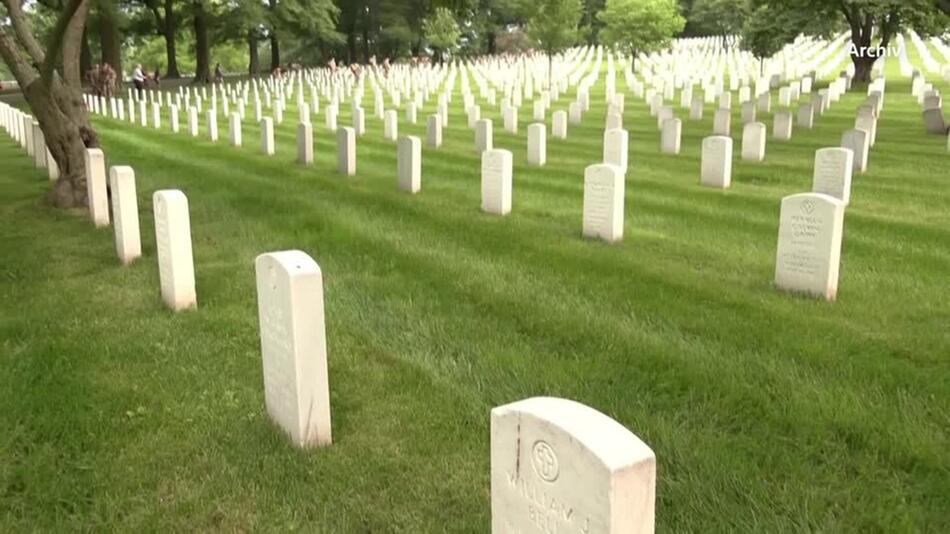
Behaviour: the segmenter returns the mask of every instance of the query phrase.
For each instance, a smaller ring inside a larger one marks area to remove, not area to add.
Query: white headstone
[[[726,189],[730,187],[733,145],[732,138],[723,136],[711,136],[705,138],[702,143],[701,168],[701,185]]]
[[[164,301],[168,307],[176,311],[197,306],[188,202],[186,196],[180,190],[158,190],[153,195],[153,205],[157,254],[161,286],[161,293]]]
[[[790,140],[792,136],[793,120],[791,112],[787,111],[776,111],[773,116],[773,137],[779,140]]]
[[[398,116],[396,110],[386,110],[384,113],[384,138],[389,141],[396,141],[398,137]]]
[[[338,172],[348,176],[354,176],[356,172],[356,133],[354,128],[346,127],[337,129]]]
[[[264,117],[261,122],[261,150],[265,155],[272,156],[275,152],[273,119],[270,117]]]
[[[427,145],[436,148],[440,147],[442,143],[442,129],[441,116],[437,114],[435,115],[430,115],[427,119]]]
[[[118,257],[123,264],[127,265],[141,256],[141,244],[139,218],[134,170],[129,166],[115,166],[110,169],[109,178],[109,183],[111,191],[111,200],[114,223],[116,249]]]
[[[671,118],[664,121],[661,133],[661,152],[669,154],[680,154],[681,140],[682,124],[680,119]]]
[[[583,226],[583,236],[599,238],[609,242],[621,241],[623,234],[624,206],[624,193],[625,187],[624,174],[619,167],[611,164],[596,164],[586,167],[584,175]]]
[[[713,135],[716,136],[729,136],[731,132],[731,110],[717,109],[714,116]]]
[[[322,271],[310,256],[301,251],[292,250],[262,254],[256,258],[255,265],[266,410],[271,419],[290,436],[292,442],[298,447],[325,446],[331,444],[331,424]]]
[[[627,169],[628,147],[628,131],[620,129],[613,129],[604,131],[603,152],[603,163],[613,164],[619,167],[625,174]]]
[[[869,136],[866,131],[858,129],[853,129],[843,132],[841,139],[841,147],[850,149],[854,152],[853,165],[854,172],[859,173],[863,172],[867,169],[869,145]]]
[[[631,432],[613,419],[585,405],[564,399],[538,397],[494,408],[491,413],[491,478],[492,534],[527,533],[545,533],[650,534],[654,533],[656,489],[656,457],[652,450]]]
[[[552,135],[554,138],[563,140],[567,138],[567,113],[561,109],[552,113]]]
[[[412,136],[403,136],[398,140],[397,149],[397,163],[398,185],[400,190],[412,193],[416,193],[421,190],[421,141],[418,137]]]
[[[242,126],[240,112],[232,112],[229,117],[229,134],[231,146],[238,147],[242,146]]]
[[[754,161],[759,162],[763,160],[765,156],[766,142],[766,125],[760,122],[747,123],[743,128],[743,132],[741,152],[741,158],[746,161]]]
[[[534,123],[528,126],[527,133],[528,137],[527,156],[527,160],[529,164],[539,166],[544,166],[546,162],[546,126],[542,123]]]
[[[782,198],[776,258],[775,283],[779,289],[807,294],[829,300],[836,300],[845,204],[841,200],[819,193],[802,193]]]
[[[299,122],[297,130],[297,161],[304,165],[311,165],[313,162],[313,143],[312,126],[310,122]]]
[[[85,150],[84,154],[85,172],[87,187],[87,200],[91,219],[96,227],[108,226],[110,222],[108,192],[106,180],[105,159],[102,150],[95,148]]]
[[[475,153],[480,154],[486,150],[491,150],[493,147],[493,125],[491,119],[480,119],[475,122]]]
[[[837,147],[818,149],[815,154],[812,192],[825,194],[841,200],[846,206],[849,202],[853,167],[853,153],[850,149]]]
[[[510,151],[502,149],[493,149],[481,153],[481,209],[486,212],[498,215],[506,215],[511,211],[512,191],[512,171],[513,157]]]

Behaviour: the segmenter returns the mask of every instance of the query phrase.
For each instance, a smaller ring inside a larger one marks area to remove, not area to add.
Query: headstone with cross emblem
[[[775,272],[775,284],[779,289],[800,293],[835,301],[837,290],[845,204],[842,200],[823,193],[800,193],[783,198],[781,204]]]
[[[562,532],[615,534],[620,533],[650,533],[654,531],[655,507],[656,458],[652,450],[636,436],[615,420],[583,404],[559,398],[535,397],[495,408],[491,412],[491,477],[492,533]]]

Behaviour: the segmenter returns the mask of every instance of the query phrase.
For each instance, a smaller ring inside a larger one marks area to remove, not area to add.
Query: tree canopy
[[[678,7],[672,0],[607,0],[604,10],[599,13],[598,17],[604,26],[600,33],[601,41],[633,56],[634,60],[638,53],[659,50],[668,46],[674,36],[683,30],[686,20],[680,15]]]

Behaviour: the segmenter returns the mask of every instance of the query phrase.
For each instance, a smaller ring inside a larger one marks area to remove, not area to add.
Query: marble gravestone
[[[780,140],[791,140],[792,137],[793,121],[791,112],[787,111],[776,111],[773,116],[773,138]]]
[[[743,131],[741,151],[741,156],[742,160],[759,162],[764,161],[766,145],[766,125],[760,122],[752,122],[747,124],[743,127]]]
[[[398,186],[400,190],[412,193],[416,193],[421,190],[421,141],[418,137],[412,136],[402,136],[397,143],[397,164]]]
[[[701,185],[725,189],[730,187],[733,145],[732,138],[723,136],[710,136],[703,139],[701,155]]]
[[[782,290],[805,294],[827,300],[836,300],[845,205],[841,200],[821,193],[801,193],[782,198],[775,271],[775,286]]]
[[[266,155],[271,156],[275,154],[273,118],[268,117],[264,117],[261,122],[261,151]]]
[[[175,311],[197,307],[189,211],[187,197],[180,190],[158,190],[153,195],[153,207],[155,227],[155,235],[162,297],[167,306]]]
[[[199,135],[198,116],[198,109],[192,106],[188,110],[188,123],[189,133],[192,137],[196,137]]]
[[[180,128],[179,119],[179,110],[178,106],[174,105],[169,105],[170,124],[170,128],[173,133],[178,133]],[[122,109],[121,107],[118,109]]]
[[[137,199],[134,170],[127,166],[115,166],[110,169],[109,176],[109,183],[111,191],[111,199],[114,222],[115,242],[118,258],[124,265],[128,265],[141,256],[141,241]]]
[[[297,162],[309,167],[313,162],[313,140],[312,125],[309,121],[298,123],[297,134]]]
[[[242,146],[242,126],[240,112],[232,112],[229,117],[229,137],[231,146],[236,147]]]
[[[87,201],[91,219],[96,227],[108,226],[110,222],[109,205],[105,166],[105,158],[101,148],[84,149],[85,174],[87,179]]]
[[[529,164],[537,166],[544,166],[546,162],[546,127],[544,123],[533,123],[528,126],[527,131],[528,140],[527,141],[527,160]]]
[[[583,404],[560,398],[536,397],[494,408],[491,412],[491,498],[492,534],[533,533],[650,534],[654,533],[656,489],[656,456],[650,448],[626,428],[613,419]]]
[[[513,157],[510,151],[502,149],[493,149],[481,153],[481,211],[498,215],[506,215],[511,211],[512,197],[512,171]]]
[[[217,115],[213,108],[207,112],[206,122],[207,124],[207,132],[210,141],[217,142],[218,138]]]
[[[850,149],[837,147],[818,149],[815,154],[812,192],[825,194],[838,199],[845,205],[849,205],[853,166],[853,153]]]
[[[476,154],[480,154],[485,151],[493,149],[493,124],[491,119],[477,119],[474,124],[475,134],[475,141],[474,146]]]
[[[661,133],[661,152],[667,154],[680,154],[681,142],[682,123],[680,119],[670,118],[663,122]]]
[[[628,146],[629,136],[627,131],[622,129],[613,129],[604,131],[603,150],[603,163],[613,164],[619,167],[625,174],[627,170],[628,154]]]
[[[590,165],[585,169],[584,178],[583,223],[583,236],[598,238],[608,242],[616,242],[621,240],[623,235],[624,203],[624,195],[625,189],[624,174],[617,166],[605,163]]]
[[[303,448],[331,445],[332,440],[322,271],[314,260],[303,251],[290,250],[263,254],[256,258],[255,267],[265,403],[268,416],[288,435],[295,446]]]
[[[797,123],[798,127],[808,129],[813,128],[814,120],[814,113],[812,105],[808,103],[804,103],[799,106],[797,114]]]
[[[841,147],[852,150],[854,155],[853,162],[853,169],[855,173],[859,173],[863,172],[867,169],[869,145],[869,134],[865,130],[855,129],[844,131],[841,138]]]
[[[567,139],[567,113],[561,109],[552,113],[552,137],[561,140]]]
[[[442,129],[441,116],[437,114],[428,116],[427,121],[427,144],[429,147],[438,148],[442,145]]]
[[[386,110],[384,113],[384,139],[391,141],[396,141],[398,137],[398,116],[396,110]]]
[[[731,132],[731,110],[721,109],[717,109],[714,116],[713,135],[716,136],[729,136]]]
[[[338,171],[338,172],[347,176],[354,176],[356,172],[356,132],[354,128],[350,127],[342,127],[337,130]]]

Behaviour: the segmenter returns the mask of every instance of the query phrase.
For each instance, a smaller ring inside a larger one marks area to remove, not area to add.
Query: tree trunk
[[[271,62],[271,71],[273,71],[280,67],[280,53],[279,42],[277,34],[272,30],[270,33],[269,42],[270,40]]]
[[[356,45],[355,34],[351,31],[347,33],[347,51],[348,53],[347,62],[351,64],[356,61]]]
[[[84,164],[84,148],[99,146],[95,131],[91,128],[79,89],[67,86],[55,69],[62,50],[72,48],[79,55],[87,10],[82,9],[84,1],[69,4],[60,15],[45,53],[33,34],[19,5],[11,2],[4,2],[12,26],[0,27],[0,55],[15,77],[44,135],[48,150],[59,167],[60,177],[50,194],[50,199],[55,206],[63,208],[82,207],[86,205],[86,184]],[[10,28],[15,34],[15,38],[6,33]],[[74,23],[79,30],[69,32]]]
[[[193,83],[209,83],[211,78],[210,73],[210,48],[208,34],[208,27],[207,14],[201,1],[195,2],[194,26],[196,58],[196,70]]]
[[[548,53],[548,89],[550,92],[552,82],[553,74],[553,58],[551,53]]]
[[[167,65],[166,78],[180,78],[181,76],[177,62],[177,53],[175,40],[177,31],[177,20],[174,11],[174,7],[173,0],[165,0],[164,7],[164,23],[162,31],[165,40]]]
[[[257,35],[253,29],[249,29],[247,33],[247,38],[249,54],[249,64],[248,68],[249,74],[251,77],[258,75],[260,68],[259,64],[258,41]]]
[[[84,26],[80,48],[81,48],[79,61],[80,65],[80,75],[83,80],[84,78],[84,74],[92,68],[92,54],[88,40],[88,29]]]
[[[875,57],[860,57],[854,56],[852,59],[855,69],[853,81],[860,84],[866,84],[870,83],[873,66],[877,58]]]
[[[110,11],[109,7],[101,7],[98,13],[98,27],[101,49],[101,64],[108,64],[118,73],[122,73],[120,38],[115,18],[115,14]]]
[[[87,45],[85,41],[85,25],[89,7],[89,2],[83,2],[77,10],[76,16],[71,19],[64,34],[62,58],[62,67],[63,78],[66,85],[75,90],[80,90],[82,85],[83,73],[81,57],[83,45]]]

